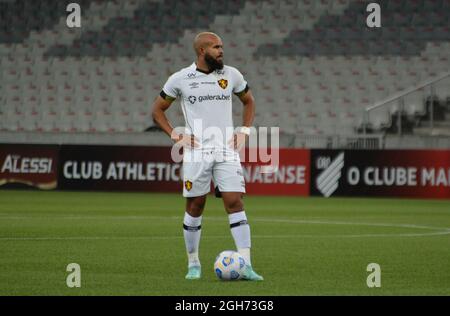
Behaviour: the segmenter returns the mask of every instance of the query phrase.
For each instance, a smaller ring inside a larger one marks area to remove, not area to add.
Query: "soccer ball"
[[[230,250],[221,252],[217,257],[215,261],[214,268],[216,274],[219,279],[224,280],[238,280],[242,278],[245,265],[246,264],[244,259],[238,252]]]

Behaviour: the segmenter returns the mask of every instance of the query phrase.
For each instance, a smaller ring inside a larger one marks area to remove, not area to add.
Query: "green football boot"
[[[243,280],[256,281],[263,281],[264,279],[264,278],[256,273],[251,266],[248,265],[247,264],[243,273]]]
[[[193,280],[200,279],[201,275],[201,267],[199,266],[193,266],[188,268],[188,272],[185,277],[185,278],[189,280]]]

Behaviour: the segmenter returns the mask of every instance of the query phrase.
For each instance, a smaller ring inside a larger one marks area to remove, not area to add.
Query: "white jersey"
[[[174,99],[179,97],[186,124],[187,134],[193,134],[199,141],[202,148],[227,148],[227,137],[231,136],[230,131],[233,132],[232,105],[232,93],[238,94],[248,89],[247,84],[243,76],[236,68],[225,65],[222,70],[216,70],[210,73],[206,73],[198,70],[194,62],[192,65],[177,72],[170,76],[163,88],[162,94]],[[220,130],[221,134],[214,132]],[[217,135],[223,135],[223,137],[217,137]]]

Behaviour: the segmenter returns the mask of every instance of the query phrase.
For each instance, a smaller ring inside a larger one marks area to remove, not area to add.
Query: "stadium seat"
[[[118,1],[82,1],[86,6],[86,29],[62,31],[57,23],[64,23],[64,5],[56,1],[29,3],[20,15],[11,5],[11,23],[0,29],[0,83],[3,108],[13,109],[12,113],[28,113],[21,126],[17,125],[20,114],[7,114],[14,118],[8,127],[25,130],[29,126],[42,130],[80,131],[93,130],[126,132],[140,130],[151,100],[158,94],[166,78],[175,71],[193,62],[195,56],[191,51],[192,39],[199,30],[207,28],[220,30],[224,40],[227,63],[234,65],[244,74],[257,98],[258,108],[270,110],[279,100],[288,107],[286,113],[296,113],[297,106],[306,112],[314,123],[302,131],[329,133],[338,130],[351,131],[357,124],[357,118],[348,119],[348,114],[360,115],[361,109],[394,93],[450,70],[448,57],[450,53],[449,1],[433,0],[390,1],[382,2],[383,16],[381,30],[357,29],[354,24],[365,23],[365,2],[346,0],[312,0],[228,1],[220,6],[211,5],[210,1],[175,2],[159,1],[151,2],[134,0]],[[268,121],[276,125],[286,121],[284,132],[300,131],[293,114],[276,116]],[[410,96],[404,99],[412,106],[407,108],[408,114],[423,113],[423,98]],[[435,84],[435,94],[442,102],[448,98],[448,85],[443,81]],[[389,118],[379,115],[375,125],[380,128],[390,123]],[[31,120],[39,121],[44,111],[57,112],[38,125]],[[174,112],[172,118],[177,122],[183,122],[182,112]],[[37,116],[31,115],[28,109],[39,112]],[[313,109],[319,109],[324,113],[314,113]],[[62,14],[54,14],[60,7]],[[86,122],[74,124],[79,119]],[[26,17],[36,15],[34,20]],[[107,123],[110,118],[115,125]]]

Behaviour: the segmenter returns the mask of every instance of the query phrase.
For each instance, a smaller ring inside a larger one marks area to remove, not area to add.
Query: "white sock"
[[[191,217],[186,211],[184,218],[183,225],[183,229],[186,248],[187,253],[188,257],[188,267],[196,266],[200,266],[200,262],[198,252],[199,254],[199,245],[201,233],[201,226],[202,216],[196,217]]]
[[[247,264],[251,265],[250,251],[251,245],[250,228],[247,222],[247,218],[244,210],[240,212],[234,213],[229,215],[229,218],[231,233],[233,237],[238,251],[244,258]]]

